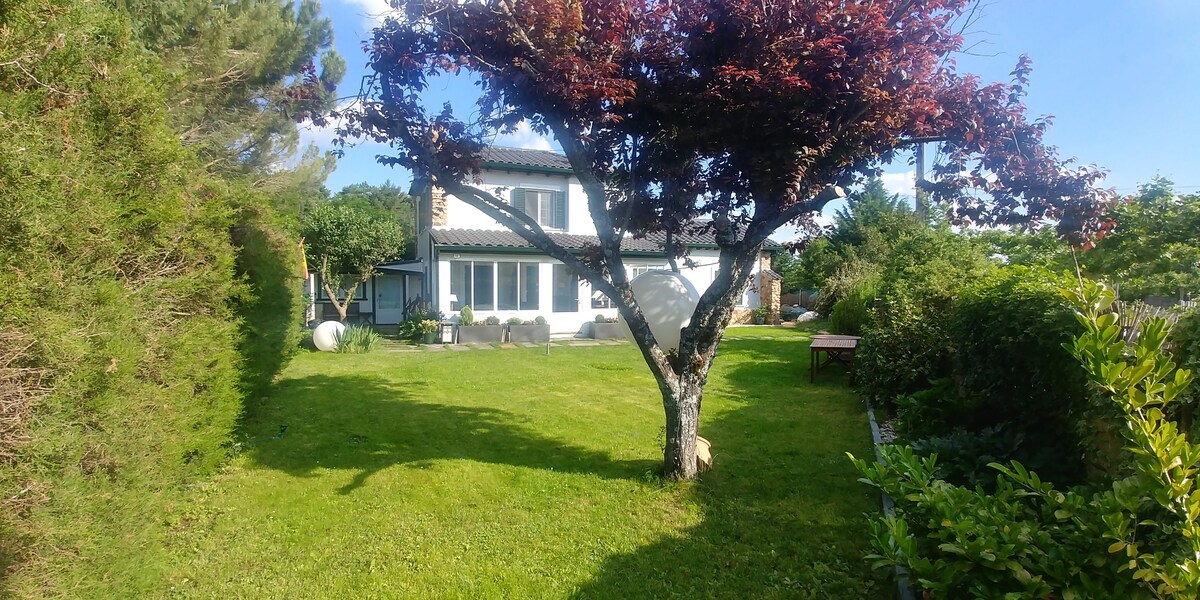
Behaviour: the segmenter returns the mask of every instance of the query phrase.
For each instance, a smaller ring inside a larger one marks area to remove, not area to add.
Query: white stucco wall
[[[515,188],[524,188],[567,192],[568,210],[568,227],[565,231],[572,234],[595,235],[595,228],[588,212],[586,199],[581,186],[574,177],[512,171],[485,170],[481,176],[483,183],[477,186],[506,200],[511,199],[511,190]],[[447,195],[447,216],[446,225],[437,228],[501,230],[505,228],[488,215],[453,196]]]
[[[571,312],[553,312],[553,267],[558,261],[534,254],[527,255],[442,252],[437,263],[439,309],[448,317],[457,318],[457,310],[452,310],[449,298],[451,291],[451,261],[459,261],[539,263],[539,304],[537,310],[479,310],[473,307],[476,320],[482,320],[489,316],[496,316],[503,322],[512,317],[517,317],[523,320],[532,320],[537,316],[544,316],[551,326],[551,332],[556,335],[565,335],[579,333],[586,322],[592,322],[597,314],[603,314],[608,317],[617,317],[617,309],[592,309],[591,300],[593,289],[586,281],[580,284],[578,310]],[[718,252],[714,250],[697,250],[692,253],[692,260],[698,264],[695,268],[682,268],[681,272],[697,289],[701,294],[710,286],[716,274]],[[635,267],[667,268],[665,259],[631,258],[626,259],[627,272],[632,273]],[[497,297],[494,291],[493,300]]]

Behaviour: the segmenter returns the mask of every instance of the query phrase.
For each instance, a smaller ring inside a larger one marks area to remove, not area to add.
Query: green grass
[[[808,385],[806,332],[785,328],[750,328],[783,338],[725,341],[707,389],[700,432],[714,443],[715,470],[695,483],[663,483],[655,474],[661,459],[662,407],[654,382],[633,346],[527,349],[436,353],[306,354],[294,359],[272,397],[248,421],[244,452],[222,475],[196,492],[195,502],[175,514],[171,549],[177,560],[170,591],[180,597],[329,598],[651,598],[887,598],[886,584],[872,577],[862,557],[868,550],[864,513],[878,511],[878,498],[858,482],[844,451],[869,455],[869,430],[859,402],[845,387],[844,373],[830,368],[816,385]]]

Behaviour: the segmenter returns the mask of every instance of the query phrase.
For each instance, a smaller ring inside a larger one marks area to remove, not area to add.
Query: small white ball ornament
[[[664,270],[653,270],[644,273],[634,278],[630,283],[635,298],[643,313],[649,327],[660,347],[665,351],[678,350],[682,328],[687,326],[699,302],[700,296],[693,284],[680,274]],[[627,339],[636,343],[627,324],[621,319],[621,325]]]
[[[335,351],[338,346],[338,341],[345,329],[345,325],[337,321],[325,321],[318,325],[313,332],[313,343],[318,350],[325,351]]]

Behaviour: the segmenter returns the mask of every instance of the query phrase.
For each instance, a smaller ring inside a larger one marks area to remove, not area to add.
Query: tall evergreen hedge
[[[168,123],[160,59],[131,39],[128,22],[101,3],[72,0],[27,0],[0,3],[0,184],[4,215],[0,222],[0,474],[0,567],[5,572],[0,597],[130,597],[161,594],[171,568],[167,556],[173,532],[189,522],[186,487],[227,460],[245,393],[260,390],[280,368],[296,338],[295,317],[299,308],[295,248],[260,197],[237,184],[212,178]]]

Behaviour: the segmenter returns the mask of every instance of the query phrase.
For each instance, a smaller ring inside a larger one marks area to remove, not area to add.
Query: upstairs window
[[[514,208],[525,213],[535,220],[544,228],[567,230],[567,192],[559,191],[530,189],[526,188],[517,188],[512,191],[512,201]]]

